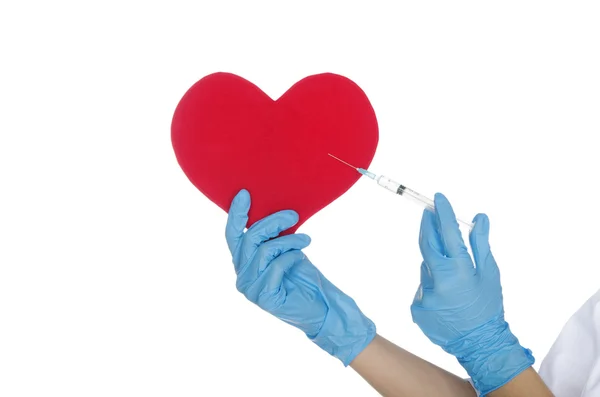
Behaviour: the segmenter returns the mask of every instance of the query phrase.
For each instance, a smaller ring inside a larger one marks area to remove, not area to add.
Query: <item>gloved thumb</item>
[[[238,244],[242,237],[248,221],[248,214],[251,203],[250,195],[248,191],[242,188],[238,193],[233,200],[229,210],[225,233],[227,243],[232,256],[234,253]]]
[[[492,255],[489,240],[489,232],[490,228],[489,219],[486,214],[477,214],[473,220],[474,226],[469,236],[470,243],[472,250],[477,273],[482,276],[486,274],[498,272],[497,265],[495,260]]]

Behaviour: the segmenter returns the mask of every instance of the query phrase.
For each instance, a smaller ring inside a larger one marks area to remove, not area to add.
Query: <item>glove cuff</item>
[[[366,347],[374,338],[376,334],[376,327],[374,323],[362,313],[353,300],[347,296],[336,296],[335,298],[327,297],[328,311],[323,324],[321,328],[317,334],[313,336],[307,335],[310,339],[322,349],[340,360],[344,366],[348,366]]]
[[[465,369],[473,381],[475,387],[482,397],[506,384],[520,373],[533,365],[535,361],[531,351],[521,346],[518,340],[512,333],[507,322],[502,319],[480,328],[443,349],[456,356],[459,362]]]

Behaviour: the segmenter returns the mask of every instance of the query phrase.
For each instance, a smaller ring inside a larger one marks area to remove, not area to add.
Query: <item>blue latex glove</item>
[[[474,227],[470,234],[470,243],[475,261],[475,267],[464,243],[451,205],[443,195],[437,194],[435,198],[435,213],[427,210],[423,213],[419,244],[424,261],[421,266],[421,283],[411,307],[413,319],[429,339],[457,358],[472,379],[477,390],[484,395],[502,386],[535,363],[531,351],[520,346],[518,339],[513,335],[504,317],[503,301],[499,270],[490,249],[489,240],[489,221],[486,215],[480,214],[474,218]]]
[[[374,323],[361,312],[355,302],[327,280],[321,273],[306,257],[301,250],[310,244],[310,238],[302,233],[278,237],[279,233],[295,225],[299,216],[293,211],[282,211],[269,216],[255,223],[244,233],[248,219],[248,212],[250,208],[250,194],[242,189],[234,199],[230,208],[226,231],[226,240],[232,255],[237,278],[237,288],[249,300],[271,314],[301,330],[315,343],[324,350],[341,361],[346,366],[373,340],[376,331]]]

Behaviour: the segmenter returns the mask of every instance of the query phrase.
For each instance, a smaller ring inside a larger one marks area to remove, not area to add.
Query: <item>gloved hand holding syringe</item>
[[[387,177],[382,175],[379,176],[365,169],[354,166],[344,161],[333,155],[328,153],[329,156],[356,170],[362,175],[374,180],[381,186],[394,193],[410,199],[414,202],[435,213],[434,201],[399,183],[398,183]],[[468,227],[469,231],[474,227],[473,223],[462,220],[457,217],[458,222]]]

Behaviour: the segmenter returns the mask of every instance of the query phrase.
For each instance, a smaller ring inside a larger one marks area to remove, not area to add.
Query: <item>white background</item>
[[[226,215],[192,187],[176,162],[170,142],[170,121],[176,104],[187,89],[204,75],[218,71],[233,72],[255,83],[274,99],[306,75],[324,72],[340,73],[361,85],[373,103],[380,125],[380,144],[372,167],[427,195],[443,191],[463,217],[486,211],[491,220],[491,245],[501,268],[507,318],[516,334],[541,362],[567,318],[600,286],[597,275],[600,214],[598,198],[600,107],[600,6],[594,1],[416,2],[280,2],[176,1],[35,2],[2,1],[0,20],[0,396],[227,396],[231,395],[292,396],[376,396],[354,372],[318,349],[300,332],[261,311],[236,291],[234,273],[223,235]],[[306,253],[331,281],[354,298],[386,338],[463,377],[457,362],[428,341],[411,321],[409,307],[418,284],[420,257],[417,243],[421,209],[362,180],[347,193],[300,228],[314,239]]]

